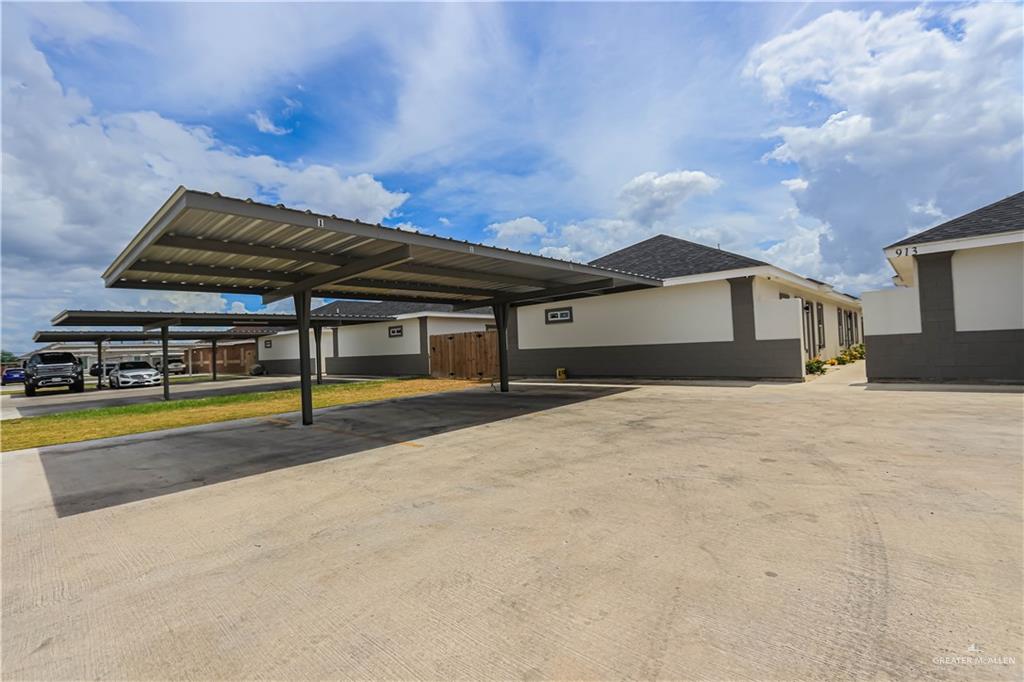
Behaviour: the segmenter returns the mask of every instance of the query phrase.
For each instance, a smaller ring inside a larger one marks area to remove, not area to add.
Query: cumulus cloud
[[[507,221],[494,223],[487,226],[486,231],[492,235],[494,244],[505,247],[521,247],[528,244],[532,241],[547,234],[547,228],[542,222],[532,217],[524,216]]]
[[[214,294],[185,295],[104,290],[99,273],[178,185],[309,208],[374,222],[387,218],[408,198],[405,193],[390,191],[369,174],[345,176],[332,166],[282,162],[265,155],[248,155],[219,141],[209,128],[184,125],[151,111],[99,113],[90,100],[58,83],[44,55],[31,43],[29,22],[15,28],[5,7],[3,82],[3,200],[2,211],[3,323],[5,347],[26,349],[33,329],[47,328],[50,317],[64,307],[160,307],[174,309],[224,310],[228,302]]]
[[[662,174],[646,172],[634,177],[623,185],[618,194],[619,208],[617,217],[594,217],[567,223],[548,233],[537,232],[541,239],[540,252],[544,255],[579,261],[589,260],[662,232],[692,235],[692,231],[678,220],[678,213],[681,206],[693,197],[714,192],[722,184],[720,180],[702,171],[680,170]]]
[[[623,213],[626,217],[639,223],[649,225],[670,218],[684,201],[701,194],[708,194],[716,190],[721,184],[719,180],[701,171],[680,170],[659,175],[654,172],[646,172],[627,182],[620,191],[619,198],[623,206]]]
[[[865,273],[878,273],[882,245],[1020,190],[1024,109],[1022,102],[1022,17],[1017,4],[981,4],[948,8],[919,8],[890,14],[834,11],[754,48],[744,71],[795,121],[774,131],[778,143],[767,159],[799,168],[801,182],[786,184],[802,216],[819,221],[831,237],[818,236],[823,268],[850,282],[862,281]]]
[[[262,110],[258,110],[248,115],[249,120],[255,124],[259,132],[279,136],[288,135],[292,130],[276,125]]]

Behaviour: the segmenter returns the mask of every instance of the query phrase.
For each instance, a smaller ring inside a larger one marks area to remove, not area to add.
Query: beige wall
[[[283,333],[261,337],[257,340],[257,352],[259,360],[294,360],[299,358],[298,332],[283,332]],[[333,329],[325,328],[322,332],[322,359],[323,369],[326,370],[326,358],[331,356],[333,349]],[[308,340],[311,360],[315,365],[315,342],[312,329]],[[271,340],[271,348],[266,348],[264,342],[267,339]]]
[[[754,285],[755,333],[758,340],[793,338],[803,338],[803,316],[801,299],[810,302],[814,308],[815,334],[813,354],[824,359],[836,357],[848,344],[840,346],[838,310],[851,311],[861,314],[861,306],[856,300],[842,303],[790,285],[783,281],[756,277]],[[822,347],[819,336],[817,303],[822,303],[824,342]],[[790,299],[780,299],[780,294],[788,294]]]
[[[725,341],[733,340],[730,285],[726,280],[670,286],[516,308],[519,349],[587,347]],[[567,306],[573,307],[573,323],[546,324],[545,310]]]
[[[897,287],[890,289],[866,292],[862,294],[863,305],[865,312],[864,327],[866,335],[914,334],[921,333],[921,315],[918,287]]]
[[[410,319],[344,326],[339,329],[338,357],[358,357],[390,355],[420,354],[420,326],[419,317]],[[402,337],[391,338],[388,334],[388,327],[400,325],[404,328]]]
[[[1019,243],[960,250],[953,255],[951,262],[954,294],[954,308],[957,331],[980,331],[1024,328],[1024,244]]]
[[[755,321],[755,336],[757,340],[789,339],[801,338],[801,309],[799,301],[793,298],[780,300],[779,294],[781,289],[778,284],[760,277],[755,277],[753,284],[754,313]]]
[[[428,335],[449,334],[478,331],[485,331],[488,324],[493,324],[493,319],[483,318],[475,319],[471,318],[437,317],[431,316],[428,319]]]

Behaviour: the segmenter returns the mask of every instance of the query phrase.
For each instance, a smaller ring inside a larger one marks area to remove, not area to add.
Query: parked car
[[[135,386],[153,386],[160,385],[162,380],[161,374],[151,365],[145,361],[125,361],[117,363],[116,367],[108,376],[111,388],[117,389]]]
[[[30,397],[36,394],[37,389],[58,386],[68,386],[71,392],[82,392],[84,388],[83,368],[79,359],[69,352],[43,352],[33,354],[25,364],[24,373],[24,387],[25,395]]]
[[[25,375],[23,368],[12,367],[3,370],[2,377],[0,377],[0,385],[6,385],[10,383],[23,383]]]
[[[168,360],[168,370],[170,374],[184,374],[186,371],[186,366],[182,358],[171,356]],[[162,367],[162,356],[156,356],[153,360],[153,364],[154,368],[160,371]]]
[[[110,361],[108,362],[104,362],[104,376],[108,376],[116,367],[118,363],[115,361]],[[89,373],[93,377],[99,376],[100,368],[99,363],[94,363],[90,366]]]

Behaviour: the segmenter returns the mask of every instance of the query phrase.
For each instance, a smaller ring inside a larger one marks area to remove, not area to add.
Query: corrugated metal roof
[[[308,278],[324,275],[311,289],[315,297],[467,304],[493,301],[543,300],[567,293],[661,285],[656,278],[362,222],[181,188],[177,190],[134,238],[103,275],[108,287],[254,294],[272,296],[293,285],[309,286]],[[383,264],[339,281],[330,277],[340,268],[358,269],[373,257]]]
[[[55,326],[143,326],[164,321],[174,321],[174,326],[205,326],[228,327],[258,326],[293,327],[297,325],[297,317],[292,314],[268,313],[246,313],[242,314],[159,311],[104,311],[64,310],[50,321]],[[315,326],[328,326],[351,322],[365,322],[395,319],[393,314],[352,314],[348,311],[321,308],[311,314],[311,323]]]
[[[33,338],[35,342],[42,343],[67,342],[78,341],[86,342],[109,341],[161,341],[161,332],[136,332],[116,330],[69,330],[49,331],[36,331]],[[232,330],[223,331],[177,331],[168,333],[169,340],[185,341],[198,340],[253,339],[255,334],[251,332],[240,332]],[[267,333],[261,329],[260,335]]]

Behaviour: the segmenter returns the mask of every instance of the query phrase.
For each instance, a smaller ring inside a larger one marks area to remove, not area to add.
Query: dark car
[[[79,359],[69,352],[42,352],[33,354],[25,364],[24,377],[24,390],[26,396],[34,396],[39,388],[62,386],[68,386],[71,392],[82,392],[84,388],[83,370]]]
[[[117,362],[104,362],[104,376],[107,376],[116,368],[118,364]],[[95,377],[99,376],[100,370],[99,363],[93,363],[89,369],[89,374]]]
[[[0,385],[6,385],[10,383],[23,383],[25,376],[23,368],[6,368],[3,372],[0,378]]]

